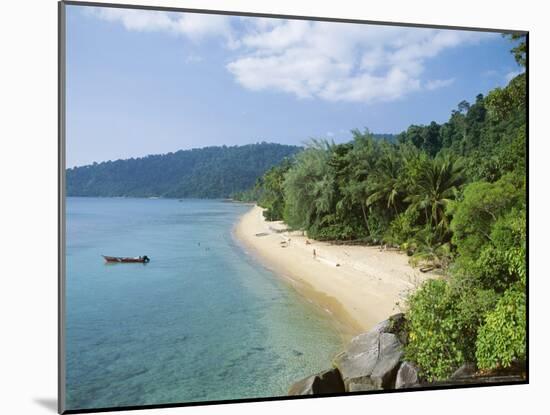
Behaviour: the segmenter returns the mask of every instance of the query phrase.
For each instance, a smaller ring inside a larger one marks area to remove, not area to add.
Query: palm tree
[[[313,206],[315,210],[316,217],[322,217],[332,211],[335,198],[335,187],[334,178],[328,174],[325,175],[312,184],[311,194],[313,201]]]
[[[411,193],[405,200],[411,203],[409,208],[424,211],[426,219],[426,224],[431,225],[435,229],[444,232],[448,231],[449,223],[449,219],[446,214],[446,207],[450,201],[456,198],[459,188],[464,182],[463,167],[461,163],[445,155],[430,159],[425,159],[421,165],[417,176],[415,182],[412,186]]]
[[[380,145],[370,134],[367,130],[363,133],[356,130],[352,131],[354,136],[353,147],[346,155],[347,161],[349,167],[349,177],[345,182],[342,187],[343,198],[340,202],[341,205],[346,204],[349,206],[359,206],[361,211],[365,227],[369,235],[372,235],[368,218],[370,209],[366,202],[369,195],[368,185],[369,179],[375,170],[375,166],[380,158]]]
[[[444,239],[433,233],[428,225],[427,227],[419,231],[415,236],[413,242],[415,247],[410,262],[413,266],[421,266],[421,271],[424,272],[436,268],[448,269],[452,256],[450,243]]]
[[[398,210],[403,201],[405,189],[404,184],[401,178],[403,165],[401,157],[394,151],[387,149],[384,153],[383,157],[379,160],[377,167],[370,180],[368,188],[369,194],[366,200],[366,205],[370,206],[378,202],[384,202],[387,208],[393,208],[397,216]]]
[[[318,218],[318,212],[322,212],[329,207],[332,202],[332,194],[329,190],[331,184],[327,175],[327,162],[332,144],[325,141],[311,140],[306,149],[299,154],[293,167],[285,174],[283,186],[285,198],[285,219],[292,228],[308,229]]]

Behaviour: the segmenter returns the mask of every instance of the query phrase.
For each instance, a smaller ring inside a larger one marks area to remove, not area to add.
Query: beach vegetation
[[[461,101],[445,123],[411,126],[391,140],[378,139],[367,130],[352,130],[350,142],[338,144],[325,140],[313,140],[283,168],[273,186],[273,171],[264,176],[264,192],[276,190],[278,210],[282,207],[282,217],[291,228],[304,231],[309,237],[322,240],[393,246],[407,253],[412,264],[425,271],[439,267],[447,277],[425,282],[409,297],[406,312],[409,336],[406,352],[407,359],[417,365],[426,378],[432,380],[448,378],[462,363],[471,362],[484,371],[504,368],[525,359],[527,237],[526,232],[526,74],[520,73],[503,88],[495,88],[485,96],[478,94],[473,102]],[[520,67],[525,66],[525,37],[514,35],[512,51]],[[263,205],[268,209],[276,204],[270,200]]]
[[[409,298],[409,310],[407,317],[409,340],[406,350],[406,359],[413,361],[422,369],[422,375],[429,380],[447,377],[452,374],[453,370],[465,361],[463,339],[461,335],[461,323],[458,317],[458,308],[456,297],[447,282],[443,280],[431,280]]]
[[[270,221],[275,221],[282,220],[285,208],[284,188],[283,186],[286,172],[290,169],[292,162],[291,160],[287,158],[280,164],[269,169],[263,176],[259,178],[254,188],[257,195],[257,202],[261,207],[265,208],[263,214],[266,219]]]
[[[476,357],[479,368],[487,370],[504,368],[508,368],[516,361],[524,361],[526,356],[526,297],[524,284],[518,283],[506,291],[499,300],[494,309],[487,313],[484,323],[480,327],[476,342]]]

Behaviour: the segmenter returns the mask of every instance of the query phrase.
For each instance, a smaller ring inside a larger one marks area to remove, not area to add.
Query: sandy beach
[[[288,232],[283,222],[268,222],[262,217],[263,208],[255,206],[242,216],[235,228],[235,236],[245,247],[249,253],[258,257],[264,265],[288,281],[309,300],[326,309],[337,321],[344,336],[352,336],[368,330],[378,322],[403,309],[407,294],[427,278],[434,278],[435,274],[423,273],[409,265],[407,256],[401,252],[374,247],[343,245],[334,245],[309,239],[300,232]]]

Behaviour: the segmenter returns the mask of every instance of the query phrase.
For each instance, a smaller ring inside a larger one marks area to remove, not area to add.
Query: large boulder
[[[473,377],[476,373],[477,369],[475,364],[473,363],[465,363],[457,369],[451,376],[450,378],[453,379],[458,379],[462,378]]]
[[[414,387],[418,386],[419,382],[418,368],[414,364],[410,362],[404,361],[401,365],[398,370],[396,375],[395,386],[396,389],[402,389],[407,388]]]
[[[336,356],[333,363],[340,371],[343,380],[346,387],[351,381],[355,384],[361,384],[371,380],[362,378],[369,378],[378,361],[380,333],[376,331],[372,331],[360,335],[354,338],[350,343],[345,351]]]
[[[403,353],[403,346],[396,335],[391,333],[381,333],[379,340],[379,348],[378,360],[370,376],[375,385],[382,389],[386,389],[393,388],[396,374],[400,364]]]
[[[336,356],[333,362],[334,366],[339,369],[347,391],[363,391],[378,390],[393,387],[396,373],[403,354],[403,345],[396,334],[392,333],[392,329],[402,326],[401,321],[404,317],[400,314],[378,324],[370,331],[355,337],[350,343],[345,351]]]
[[[365,377],[361,378],[357,378],[349,380],[346,385],[346,392],[356,392],[373,391],[380,390],[380,387],[373,382],[370,377]]]
[[[321,372],[297,382],[290,388],[288,395],[315,395],[322,394],[341,393],[345,392],[345,388],[339,370],[335,368]]]

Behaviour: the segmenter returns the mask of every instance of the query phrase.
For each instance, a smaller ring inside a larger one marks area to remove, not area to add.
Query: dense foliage
[[[313,173],[315,166],[322,168],[325,164],[316,158],[327,155],[321,150],[331,146],[326,141],[312,140],[306,151],[286,159],[280,165],[275,166],[257,180],[254,187],[234,195],[235,199],[247,202],[256,201],[265,208],[264,215],[268,220],[280,220],[284,218],[295,227],[302,227],[302,221],[306,220],[303,212],[292,212],[289,207],[293,204],[286,204],[286,200],[289,194],[299,198],[307,196],[300,191],[300,174],[305,172],[294,169],[290,172],[291,168],[297,162],[309,165]],[[395,142],[396,137],[391,134],[373,134],[368,137],[374,142]],[[285,187],[290,185],[290,180],[286,182],[288,172],[294,179],[295,192],[288,192],[285,197]],[[346,145],[337,147],[337,151],[345,151]],[[352,131],[356,137],[362,134],[358,131]],[[307,190],[319,193],[320,188]],[[340,179],[344,181],[347,177],[341,175]],[[322,230],[329,235],[331,230]],[[336,236],[339,236],[338,230],[334,230]],[[327,203],[326,199],[318,203]],[[339,163],[336,159],[331,163]],[[306,178],[307,183],[312,182]]]
[[[483,369],[487,369],[510,366],[519,356],[523,357],[526,353],[526,307],[525,286],[520,286],[516,289],[515,287],[506,291],[502,297],[498,302],[495,309],[491,311],[487,314],[485,323],[480,328],[476,343],[476,356],[478,366]]]
[[[520,73],[506,87],[493,89],[487,96],[478,95],[474,103],[460,102],[446,123],[411,126],[394,140],[377,140],[367,131],[352,131],[352,141],[340,145],[321,140],[313,141],[301,152],[260,179],[255,189],[258,203],[266,209],[267,219],[283,219],[291,228],[305,230],[310,237],[322,240],[354,241],[369,244],[388,244],[406,251],[414,264],[426,269],[443,268],[447,277],[425,283],[409,298],[408,317],[410,336],[406,352],[407,358],[417,364],[428,379],[446,378],[464,362],[474,362],[482,369],[504,368],[525,359],[526,206],[526,75]],[[519,65],[525,64],[525,47],[523,38],[515,36],[512,40],[518,42],[512,51]]]
[[[300,151],[300,147],[268,143],[259,143],[250,145],[226,147],[209,147],[175,152],[162,155],[152,155],[140,158],[104,162],[86,166],[72,168],[66,170],[67,192],[69,196],[100,196],[165,197],[182,198],[186,197],[209,198],[224,198],[252,187],[257,178],[270,168]]]
[[[464,349],[462,337],[467,328],[466,322],[462,321],[461,317],[459,300],[456,292],[452,290],[448,283],[442,280],[429,280],[423,287],[410,297],[409,302],[410,309],[408,315],[409,342],[406,352],[406,358],[413,361],[423,369],[423,375],[430,379],[435,378],[444,378],[452,374],[452,370],[457,367],[465,361],[465,355],[468,351]]]

